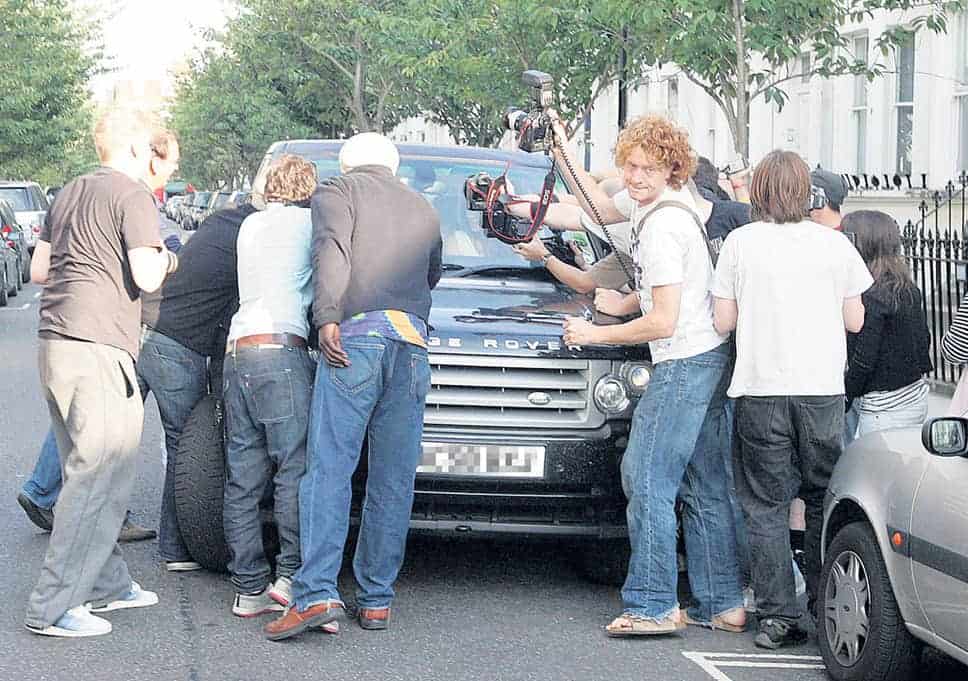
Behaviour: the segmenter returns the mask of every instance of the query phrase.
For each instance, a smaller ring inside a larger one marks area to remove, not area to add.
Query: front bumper
[[[418,531],[505,535],[512,534],[608,538],[628,536],[625,521],[625,499],[621,486],[619,467],[628,438],[628,421],[612,421],[598,429],[574,431],[510,430],[425,428],[424,441],[463,444],[539,445],[545,448],[544,475],[540,478],[476,477],[467,475],[417,474],[411,528]],[[361,471],[356,487],[361,492],[365,474]]]

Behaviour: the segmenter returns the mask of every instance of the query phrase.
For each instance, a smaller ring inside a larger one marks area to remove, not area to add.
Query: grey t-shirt
[[[67,184],[58,194],[48,214],[39,238],[52,244],[48,279],[41,296],[39,332],[43,338],[58,337],[94,342],[119,348],[138,358],[141,315],[140,290],[134,281],[126,251],[141,247],[160,247],[159,222],[152,196],[145,185],[116,170],[102,167]]]

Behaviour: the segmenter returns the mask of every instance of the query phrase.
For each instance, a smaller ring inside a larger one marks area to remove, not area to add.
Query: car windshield
[[[33,206],[26,188],[16,187],[0,187],[0,199],[4,199],[12,206],[15,211],[25,211],[36,210]]]
[[[464,190],[466,178],[481,172],[497,177],[505,171],[506,165],[501,161],[461,159],[429,156],[404,156],[401,159],[398,175],[403,182],[423,195],[437,211],[440,217],[443,246],[443,261],[445,266],[471,268],[531,268],[535,266],[513,252],[511,247],[493,238],[488,238],[481,226],[483,213],[468,210]],[[508,169],[508,180],[517,194],[539,194],[548,171],[539,167],[512,165]],[[339,174],[338,160],[334,157],[314,160],[320,180]],[[551,232],[543,227],[538,236],[550,236]]]

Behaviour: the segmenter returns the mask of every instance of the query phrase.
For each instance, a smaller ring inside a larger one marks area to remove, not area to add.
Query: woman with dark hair
[[[922,376],[933,369],[928,350],[930,337],[921,302],[921,293],[912,278],[901,251],[900,230],[893,218],[880,211],[863,210],[851,213],[842,220],[843,232],[850,235],[874,279],[874,285],[861,296],[866,312],[863,328],[859,333],[848,335],[848,368],[845,379],[847,400],[850,411],[847,420],[846,444],[858,436],[884,429],[922,425],[928,413],[928,386]]]

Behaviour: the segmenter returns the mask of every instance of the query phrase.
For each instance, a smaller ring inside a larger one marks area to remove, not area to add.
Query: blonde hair
[[[93,132],[94,143],[99,159],[103,162],[109,161],[120,152],[124,153],[131,147],[150,147],[152,135],[160,128],[157,118],[146,111],[131,109],[115,108],[107,111],[98,119]]]
[[[151,136],[150,141],[150,147],[153,154],[163,160],[167,160],[172,152],[172,148],[178,146],[177,136],[170,130],[163,128],[155,130]]]
[[[298,155],[285,154],[271,164],[267,172],[264,194],[266,202],[298,203],[309,199],[318,185],[316,166]]]
[[[697,161],[688,140],[688,133],[665,118],[657,115],[648,115],[634,119],[620,132],[615,151],[617,166],[623,166],[632,152],[636,147],[640,148],[653,160],[670,169],[671,175],[668,184],[674,189],[680,189],[695,171]]]

